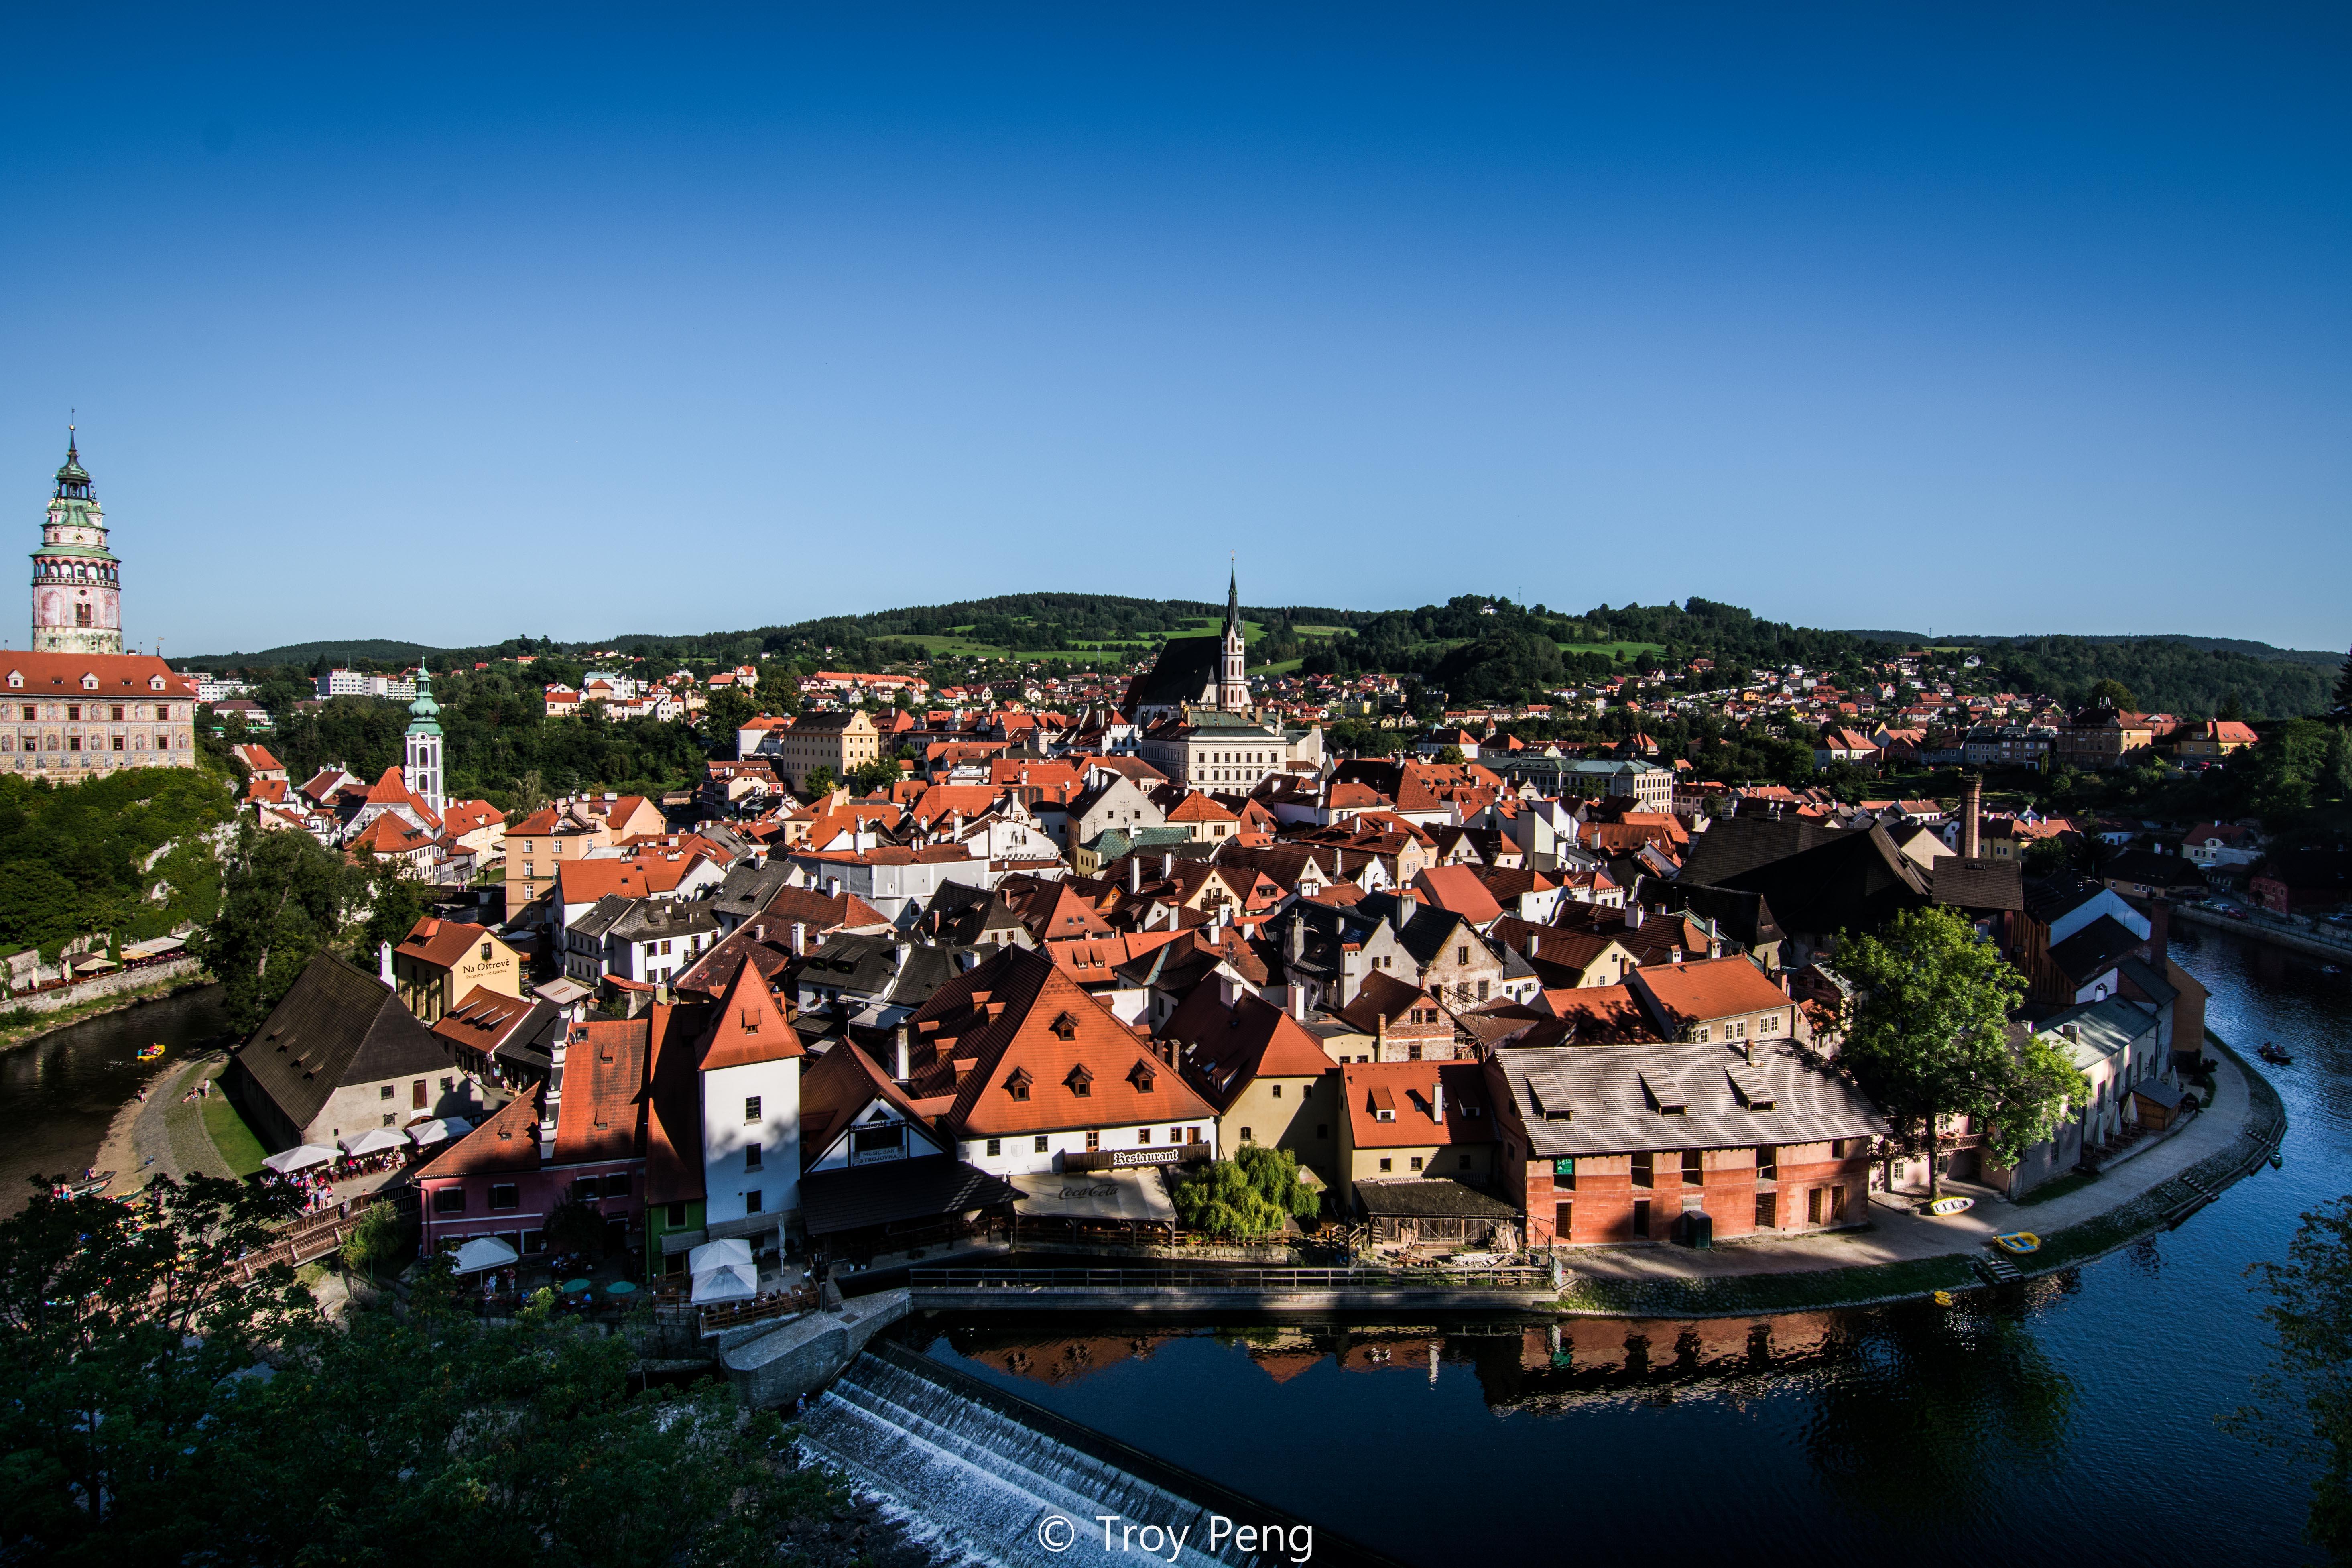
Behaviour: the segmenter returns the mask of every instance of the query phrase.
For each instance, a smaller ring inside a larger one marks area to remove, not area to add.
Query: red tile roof
[[[756,964],[745,963],[739,968],[718,1009],[701,1051],[699,1065],[705,1071],[802,1056],[805,1050]]]

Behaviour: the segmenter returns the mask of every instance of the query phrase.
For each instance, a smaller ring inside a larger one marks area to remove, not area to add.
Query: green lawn
[[[1664,645],[1643,641],[1621,641],[1601,643],[1564,643],[1559,646],[1563,653],[1584,654],[1601,654],[1613,658],[1622,652],[1628,659],[1643,653],[1662,651]]]
[[[213,1094],[203,1101],[203,1119],[205,1129],[228,1168],[238,1177],[247,1177],[263,1167],[264,1147],[228,1099],[216,1086]]]

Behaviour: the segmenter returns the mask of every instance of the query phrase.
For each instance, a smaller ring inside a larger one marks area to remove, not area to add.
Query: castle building
[[[71,436],[47,511],[42,546],[34,552],[32,643],[26,653],[0,651],[0,770],[73,782],[124,768],[195,765],[194,689],[156,656],[123,654],[120,613],[120,563],[108,548],[106,524]]]
[[[47,510],[42,546],[33,552],[33,608],[31,649],[37,652],[119,655],[123,651],[120,606],[120,562],[108,549],[108,530],[88,472],[79,465],[76,442],[69,426],[68,451]]]

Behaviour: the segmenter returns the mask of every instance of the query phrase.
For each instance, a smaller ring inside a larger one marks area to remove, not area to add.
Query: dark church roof
[[[1124,716],[1131,720],[1146,708],[1171,709],[1185,704],[1214,701],[1223,639],[1214,634],[1169,638],[1150,669],[1136,676],[1130,684],[1121,710]]]

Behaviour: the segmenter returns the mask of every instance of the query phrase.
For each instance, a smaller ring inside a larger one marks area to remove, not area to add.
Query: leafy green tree
[[[2088,1093],[2087,1080],[2037,1034],[2020,1045],[2011,1042],[2007,1013],[2025,995],[2025,979],[1950,909],[1932,907],[1899,913],[1881,933],[1845,938],[1839,945],[1836,964],[1859,993],[1837,1059],[1897,1129],[1929,1149],[1929,1194],[1937,1193],[1934,1144],[1937,1124],[1948,1116],[1971,1116],[2003,1164],[2016,1164],[2027,1148],[2051,1135],[2066,1104]]]
[[[843,782],[849,786],[854,795],[861,796],[886,792],[904,775],[895,759],[878,758],[854,768]]]
[[[200,1542],[179,1536],[179,1518],[205,1466],[197,1456],[231,1386],[268,1345],[315,1310],[283,1267],[243,1281],[230,1263],[268,1242],[268,1226],[299,1206],[293,1191],[197,1175],[184,1186],[162,1177],[150,1184],[143,1214],[103,1198],[56,1199],[44,1188],[0,1232],[0,1534],[17,1561],[171,1562]]]
[[[2352,652],[2348,652],[2339,672],[2330,700],[2329,716],[2338,722],[2352,722]]]
[[[1435,760],[1444,764],[1458,766],[1467,763],[1467,758],[1462,748],[1457,744],[1449,743],[1439,751]]]
[[[1233,1159],[1209,1162],[1174,1189],[1172,1197],[1181,1219],[1189,1228],[1227,1238],[1262,1235],[1280,1229],[1286,1218],[1309,1219],[1318,1212],[1320,1196],[1301,1179],[1294,1152],[1257,1144],[1243,1144]]]
[[[362,870],[366,917],[357,931],[356,960],[372,968],[383,943],[400,944],[428,908],[429,889],[404,870],[399,862],[372,856]]]
[[[700,725],[704,735],[713,748],[724,748],[727,754],[732,755],[736,745],[737,733],[741,725],[761,713],[761,706],[752,695],[740,688],[730,686],[709,692]]]
[[[464,1309],[445,1260],[422,1265],[404,1310],[361,1305],[331,1322],[282,1267],[244,1285],[232,1264],[293,1201],[268,1189],[196,1178],[184,1191],[161,1182],[151,1229],[118,1204],[43,1197],[0,1226],[0,1325],[8,1331],[0,1399],[0,1521],[12,1562],[43,1564],[193,1562],[410,1563],[430,1568],[502,1561],[614,1566],[774,1564],[800,1531],[820,1529],[850,1500],[829,1476],[798,1467],[776,1416],[742,1411],[723,1384],[692,1393],[634,1393],[631,1346],[557,1320],[545,1291],[504,1328],[486,1328]]]
[[[802,793],[812,799],[830,794],[839,785],[830,766],[819,764],[805,774],[802,782]]]
[[[363,878],[305,832],[260,830],[248,822],[241,827],[227,859],[219,917],[191,937],[190,950],[224,985],[229,1023],[239,1032],[250,1031],[286,992],[310,959],[337,938],[347,910],[363,889]]]
[[[2259,1263],[2250,1271],[2271,1300],[2261,1314],[2273,1332],[2270,1365],[2255,1381],[2256,1403],[2224,1418],[2225,1428],[2318,1464],[2305,1533],[2337,1563],[2352,1563],[2352,1195],[2303,1215],[2284,1263]]]

